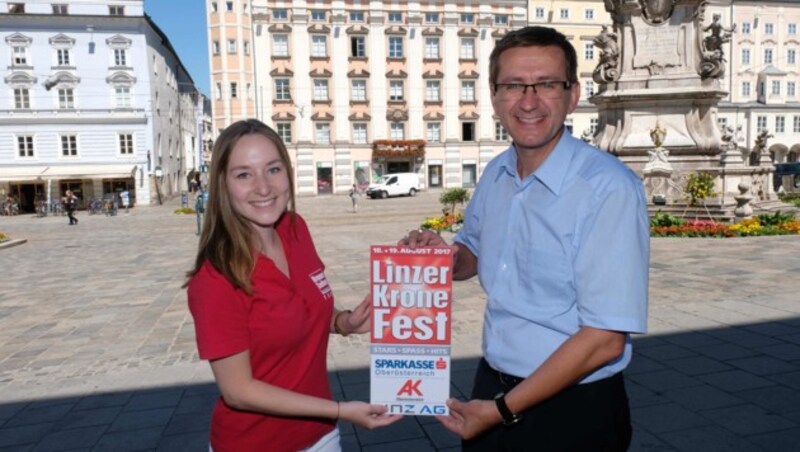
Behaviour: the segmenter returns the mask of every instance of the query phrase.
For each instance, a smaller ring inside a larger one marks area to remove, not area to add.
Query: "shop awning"
[[[126,178],[135,177],[134,172],[138,166],[131,164],[103,165],[49,165],[27,166],[0,166],[0,181],[30,181],[50,179],[75,179],[98,178]]]

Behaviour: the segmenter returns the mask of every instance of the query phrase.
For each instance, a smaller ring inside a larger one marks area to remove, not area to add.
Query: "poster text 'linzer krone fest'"
[[[390,413],[413,415],[436,415],[449,413],[445,404],[449,396],[450,377],[451,316],[453,249],[441,247],[429,247],[413,249],[401,246],[385,246],[371,246],[370,276],[373,311],[371,337],[371,403],[387,405]]]

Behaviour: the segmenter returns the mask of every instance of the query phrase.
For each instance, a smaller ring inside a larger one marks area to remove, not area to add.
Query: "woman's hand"
[[[396,414],[388,414],[386,406],[357,401],[350,401],[348,402],[340,402],[339,411],[339,418],[353,423],[369,430],[390,425],[400,420],[403,416]]]
[[[339,320],[339,330],[346,334],[365,333],[370,331],[371,319],[371,298],[368,294],[357,307],[352,312],[346,313],[341,315]]]

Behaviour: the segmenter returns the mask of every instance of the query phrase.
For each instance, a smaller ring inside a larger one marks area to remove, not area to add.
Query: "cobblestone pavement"
[[[128,450],[207,451],[207,430],[211,406],[217,395],[207,363],[197,360],[192,323],[181,286],[196,249],[195,217],[172,214],[176,200],[162,206],[140,207],[114,217],[79,215],[80,224],[69,227],[67,217],[0,217],[0,231],[28,243],[0,250],[0,450]],[[650,334],[635,338],[636,357],[626,373],[635,429],[632,451],[789,451],[800,442],[800,236],[738,239],[652,240]],[[368,244],[392,243],[427,216],[439,214],[438,192],[407,198],[361,201],[357,215],[350,212],[350,198],[337,196],[298,199],[299,211],[307,218],[339,305],[352,308],[368,290]],[[341,425],[345,451],[459,450],[459,441],[431,418],[408,418],[386,429],[371,432]],[[453,332],[453,395],[467,395],[479,353],[484,297],[476,280],[456,283]],[[332,337],[329,355],[330,378],[338,398],[368,399],[367,342],[365,336]]]

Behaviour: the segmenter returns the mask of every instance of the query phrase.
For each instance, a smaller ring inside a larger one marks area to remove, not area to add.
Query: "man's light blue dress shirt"
[[[478,277],[488,297],[483,334],[483,353],[490,365],[501,372],[523,377],[530,375],[564,342],[583,326],[632,333],[646,333],[647,317],[649,257],[649,222],[643,186],[639,177],[615,157],[574,138],[565,130],[555,149],[534,173],[522,181],[516,169],[517,155],[513,145],[488,164],[465,212],[465,224],[454,240],[469,248],[478,259]],[[608,377],[624,369],[632,357],[631,341],[627,336],[623,356],[580,380],[584,383]]]

